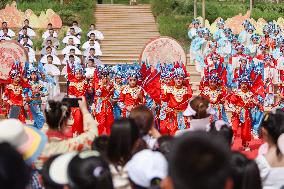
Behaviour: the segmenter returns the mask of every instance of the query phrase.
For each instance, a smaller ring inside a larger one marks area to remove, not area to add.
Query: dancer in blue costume
[[[34,119],[34,127],[41,129],[43,126],[45,122],[45,120],[41,106],[42,104],[42,100],[41,98],[46,96],[48,95],[48,91],[47,90],[44,86],[40,73],[38,69],[34,67],[30,67],[28,71],[27,69],[27,76],[29,80],[29,82],[30,88],[26,88],[25,92],[28,97],[28,101],[29,107],[31,111],[32,115]]]
[[[200,21],[197,19],[193,19],[191,25],[189,26],[188,35],[188,36],[191,41],[190,50],[189,48],[190,59],[190,63],[192,63],[193,65],[195,57],[195,53],[192,48],[193,47],[195,42],[194,41],[195,38],[199,36],[197,31],[200,27]]]
[[[249,53],[248,47],[252,44],[251,38],[255,31],[255,27],[254,26],[250,24],[250,25],[247,26],[246,29],[247,32],[242,35],[239,35],[238,41],[243,45],[244,45],[245,49],[244,53],[247,54]]]
[[[222,39],[225,35],[224,31],[225,25],[225,23],[223,19],[221,18],[217,21],[217,25],[218,29],[215,33],[214,32],[213,39],[218,43],[220,39]]]
[[[251,37],[251,43],[247,48],[247,54],[252,57],[254,58],[255,57],[260,53],[259,46],[260,36],[256,34],[253,34]]]
[[[197,31],[198,36],[194,38],[194,39],[191,44],[191,51],[195,53],[191,53],[191,55],[193,55],[193,57],[191,57],[191,59],[195,65],[198,72],[202,72],[202,68],[205,67],[204,59],[202,53],[202,46],[205,41],[203,37],[204,31],[204,29],[203,28],[199,28]]]
[[[218,48],[217,53],[221,55],[224,59],[224,63],[227,65],[232,52],[232,44],[230,40],[230,36],[232,35],[232,30],[229,28],[225,28],[224,31],[225,36],[219,40],[218,44]]]
[[[281,49],[283,49],[284,47],[284,38],[281,36],[275,39],[276,43],[276,48],[272,51],[272,55],[274,59],[278,59],[282,54]]]
[[[123,86],[123,72],[121,64],[113,67],[114,77],[114,89],[113,100],[114,104],[113,109],[114,117],[115,119],[119,119],[121,117],[121,113],[122,113],[121,109],[119,105],[119,101],[118,101],[120,96],[121,90]]]

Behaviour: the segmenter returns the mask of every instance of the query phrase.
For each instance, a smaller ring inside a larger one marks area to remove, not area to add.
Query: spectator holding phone
[[[81,134],[73,138],[67,138],[65,134],[66,129],[68,125],[72,125],[71,110],[70,106],[66,103],[62,101],[64,95],[59,95],[53,100],[49,100],[45,110],[46,122],[48,126],[48,130],[47,130],[46,134],[48,138],[48,143],[46,144],[40,159],[40,167],[42,162],[48,158],[53,155],[73,151],[80,151],[86,149],[91,149],[91,144],[94,139],[98,134],[97,127],[98,123],[94,120],[92,116],[89,112],[87,106],[85,98],[81,97],[83,99],[78,101],[79,105],[79,110],[83,117],[82,123],[84,127],[84,133]]]

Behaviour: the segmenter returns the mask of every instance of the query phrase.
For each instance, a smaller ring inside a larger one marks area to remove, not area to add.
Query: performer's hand
[[[79,97],[83,99],[82,100],[78,100],[79,106],[82,113],[84,115],[89,113],[87,105],[86,100],[84,96]]]

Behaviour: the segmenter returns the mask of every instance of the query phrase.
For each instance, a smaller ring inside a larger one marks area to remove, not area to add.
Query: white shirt
[[[51,73],[52,76],[59,76],[60,75],[60,71],[57,66],[56,66],[52,64],[45,64],[44,67],[47,73]]]
[[[152,137],[153,136],[147,135],[146,135],[141,138],[147,143],[148,147],[152,150],[154,149],[156,142],[157,144],[157,139]]]
[[[62,62],[62,64],[66,65],[69,60],[69,56],[68,56],[64,57],[64,58]],[[75,65],[77,63],[81,63],[81,59],[77,56],[74,56],[75,62],[74,60]]]
[[[100,49],[100,44],[96,41],[94,41],[94,45],[92,46],[91,46],[89,41],[88,41],[86,42],[82,45],[83,50],[84,49],[87,49],[91,47],[96,49]]]
[[[180,130],[176,132],[176,136],[179,136],[185,133],[192,131],[206,131],[208,126],[209,123],[210,125],[210,115],[209,117],[201,119],[194,119],[190,120],[190,128],[188,129]]]
[[[29,28],[27,28],[27,34],[29,37],[33,37],[37,35],[36,34],[33,29]],[[23,35],[23,31],[21,30],[19,33],[19,35]]]
[[[42,38],[45,39],[49,37],[51,37],[57,38],[58,36],[57,32],[54,31],[53,35],[51,36],[50,36],[49,31],[48,29],[47,31],[46,31],[42,34]]]
[[[15,32],[13,30],[9,29],[8,28],[8,33],[7,33],[10,37],[14,37],[15,36]],[[4,33],[2,29],[0,31],[0,36],[4,35]]]
[[[47,64],[45,63],[47,63],[47,58],[48,56],[52,56],[53,58],[53,64],[56,65],[61,65],[61,62],[59,58],[55,55],[45,55],[41,58],[40,62],[43,63]]]
[[[93,32],[95,34],[95,38],[99,40],[103,40],[104,38],[103,33],[97,30],[92,30],[88,32],[87,36],[90,37],[90,36]]]
[[[282,189],[280,188],[284,187],[284,167],[271,167],[263,155],[259,155],[255,160],[259,168],[260,172],[261,180],[262,178],[263,189]]]
[[[70,45],[66,46],[62,51],[62,55],[63,53],[64,55],[69,54],[71,49],[74,49],[75,50],[75,54],[77,55],[81,55],[83,53],[75,46]]]
[[[87,67],[86,69],[85,67],[85,72],[86,70],[85,74],[86,78],[93,78],[95,69],[94,67]]]

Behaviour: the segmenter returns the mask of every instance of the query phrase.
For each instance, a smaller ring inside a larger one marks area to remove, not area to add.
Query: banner
[[[0,42],[0,83],[5,83],[9,77],[9,73],[13,64],[15,61],[19,61],[23,67],[26,61],[28,61],[28,56],[26,51],[22,45],[15,41],[2,41],[4,42]]]
[[[140,56],[140,63],[142,62],[146,62],[154,66],[158,63],[164,64],[167,63],[172,63],[177,62],[181,63],[186,64],[186,54],[183,49],[181,45],[174,39],[166,36],[161,36],[149,42],[145,47]]]

